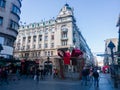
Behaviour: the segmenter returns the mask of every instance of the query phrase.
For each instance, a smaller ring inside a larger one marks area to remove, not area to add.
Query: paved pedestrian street
[[[48,78],[45,80],[41,80],[38,82],[34,80],[29,78],[25,78],[25,77],[20,80],[14,81],[9,81],[9,84],[3,83],[5,84],[0,85],[0,90],[120,90],[120,87],[117,89],[114,88],[113,83],[110,77],[110,75],[106,74],[100,74],[100,78],[99,87],[95,87],[91,81],[87,86],[83,85],[80,84],[82,83],[78,80],[56,80]]]

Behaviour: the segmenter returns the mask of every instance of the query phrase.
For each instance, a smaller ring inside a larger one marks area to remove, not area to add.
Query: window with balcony
[[[3,22],[3,17],[0,17],[0,26],[2,26]]]
[[[63,46],[67,46],[67,41],[65,40],[61,42],[62,47]]]
[[[18,30],[18,26],[19,27],[18,23],[14,22],[16,21],[10,20],[10,29]]]
[[[0,7],[5,8],[6,2],[5,0],[0,0]]]
[[[21,12],[20,11],[20,10],[17,6],[13,4],[12,9],[12,13],[13,13],[19,16]]]
[[[66,39],[67,37],[67,32],[63,32],[62,35],[62,39]]]

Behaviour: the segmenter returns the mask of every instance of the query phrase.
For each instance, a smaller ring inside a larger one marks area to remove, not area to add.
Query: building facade
[[[32,23],[28,25],[21,25],[18,31],[18,35],[15,43],[14,56],[15,57],[21,60],[23,59],[35,61],[33,60],[39,60],[40,65],[44,65],[48,58],[49,56],[49,59],[52,63],[54,67],[55,65],[55,59],[58,55],[57,54],[57,50],[60,49],[67,50],[68,48],[71,52],[74,47],[80,48],[79,49],[84,52],[84,56],[88,62],[86,63],[93,63],[93,56],[90,49],[87,44],[86,41],[82,35],[79,29],[76,24],[76,20],[73,13],[73,9],[67,4],[66,3],[60,11],[57,17],[47,21],[42,21],[38,23]]]
[[[105,54],[106,54],[104,58],[104,65],[111,65],[112,64],[111,51],[109,47],[108,48],[108,44],[110,43],[111,40],[115,46],[113,49],[113,53],[116,54],[114,53],[117,52],[118,44],[118,38],[109,38],[111,39],[106,39],[105,42]],[[115,55],[114,56],[114,63],[117,63],[117,56]]]
[[[2,45],[3,49],[4,50],[2,50],[0,55],[6,58],[11,58],[9,57],[13,55],[13,48],[14,42],[16,39],[16,37],[18,33],[18,29],[19,25],[18,23],[20,19],[20,15],[21,11],[20,12],[21,5],[21,1],[23,0],[0,0],[0,44]]]

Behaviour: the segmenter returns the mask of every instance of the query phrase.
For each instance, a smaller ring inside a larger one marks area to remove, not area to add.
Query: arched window
[[[67,32],[68,30],[67,26],[66,25],[62,25],[61,28],[62,31],[65,32],[63,31]]]

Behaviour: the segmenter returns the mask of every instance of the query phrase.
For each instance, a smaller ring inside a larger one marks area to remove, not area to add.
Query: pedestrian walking
[[[81,84],[87,85],[87,76],[88,74],[86,69],[84,68],[82,71],[82,80]]]
[[[93,73],[94,81],[94,86],[100,87],[99,86],[99,74],[96,69]]]
[[[37,67],[36,74],[37,78],[36,76],[37,81],[39,81],[40,71],[39,67],[38,69]]]
[[[59,77],[58,74],[58,69],[54,69],[53,73],[53,77],[54,79]]]

